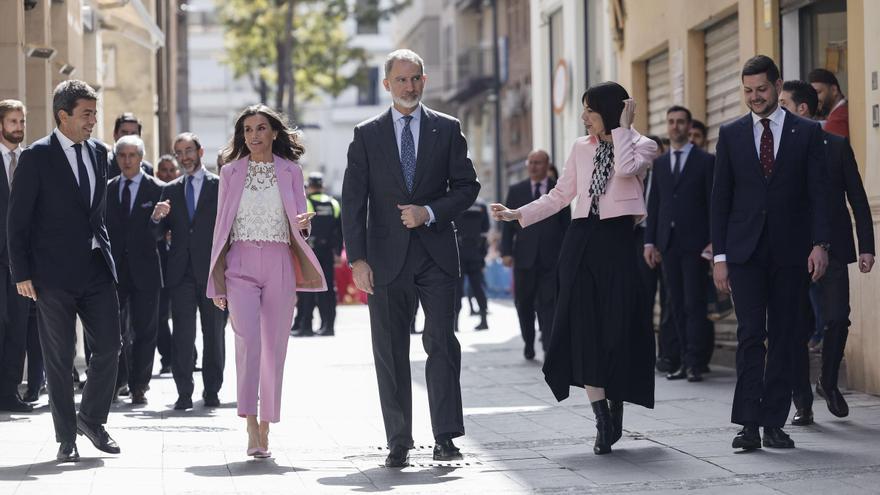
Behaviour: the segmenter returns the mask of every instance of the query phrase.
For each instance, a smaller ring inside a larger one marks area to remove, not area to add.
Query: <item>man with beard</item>
[[[28,320],[28,300],[19,295],[12,281],[9,269],[9,258],[6,227],[10,190],[14,173],[23,150],[21,144],[24,138],[25,126],[25,108],[21,101],[9,99],[0,101],[0,156],[3,166],[0,170],[0,244],[0,298],[0,411],[15,412],[31,412],[32,406],[22,401],[18,394],[17,387],[21,381],[27,340]]]
[[[848,103],[840,87],[839,81],[831,71],[821,68],[816,68],[808,76],[809,82],[816,91],[818,96],[818,104],[817,117],[824,120],[822,124],[824,131],[849,139]]]
[[[711,203],[711,236],[714,253],[714,281],[719,290],[732,292],[738,324],[736,360],[737,378],[731,421],[743,427],[733,440],[733,449],[753,450],[762,447],[762,438],[758,428],[763,425],[763,446],[774,448],[794,448],[794,442],[783,430],[791,404],[793,370],[792,355],[807,302],[810,279],[818,281],[826,271],[831,236],[828,183],[821,129],[818,124],[784,111],[777,102],[782,86],[778,68],[770,57],[759,55],[747,61],[741,73],[744,100],[752,112],[720,128]]]

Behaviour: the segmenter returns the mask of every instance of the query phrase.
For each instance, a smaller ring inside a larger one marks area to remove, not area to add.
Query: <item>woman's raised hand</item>
[[[632,99],[627,99],[623,101],[624,105],[620,118],[620,127],[625,129],[629,129],[633,123],[635,114],[636,102]]]
[[[512,210],[499,203],[494,203],[489,206],[492,212],[493,218],[497,221],[513,221],[521,219],[521,214],[517,209]]]
[[[308,213],[303,213],[296,216],[297,226],[298,230],[306,230],[310,228],[310,224],[311,220],[316,214],[315,212],[306,212]]]

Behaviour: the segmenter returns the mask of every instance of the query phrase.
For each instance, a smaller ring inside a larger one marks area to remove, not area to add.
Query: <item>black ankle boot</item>
[[[618,441],[622,436],[623,410],[624,408],[623,401],[608,400],[613,435],[612,435],[610,444],[612,445]]]
[[[597,433],[593,450],[595,455],[603,455],[611,452],[611,442],[613,435],[613,428],[607,401],[603,399],[591,403],[596,420]]]

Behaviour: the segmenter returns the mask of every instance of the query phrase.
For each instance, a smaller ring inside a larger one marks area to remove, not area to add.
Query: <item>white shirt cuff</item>
[[[726,262],[726,254],[716,254],[713,259],[715,263],[722,262]]]
[[[650,243],[646,243],[645,245],[644,243],[644,247],[654,247],[654,244]]]
[[[423,207],[425,207],[429,214],[429,219],[425,224],[425,226],[429,226],[435,222],[436,221],[434,213],[430,206],[426,205]]]

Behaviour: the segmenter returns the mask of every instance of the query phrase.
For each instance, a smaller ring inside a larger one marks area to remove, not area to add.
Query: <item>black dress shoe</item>
[[[660,358],[657,360],[656,367],[657,371],[664,373],[670,373],[674,371],[679,368],[679,364],[667,358]]]
[[[293,329],[290,334],[294,337],[310,337],[315,335],[315,333],[310,329]]]
[[[611,446],[614,435],[614,428],[610,413],[610,409],[606,400],[599,400],[591,403],[595,415],[597,434],[594,443],[593,451],[595,455],[603,455],[611,452]]]
[[[88,438],[97,449],[110,454],[119,454],[121,450],[115,441],[110,436],[102,425],[95,425],[84,421],[81,417],[77,416],[77,433]]]
[[[814,422],[814,418],[812,410],[807,408],[798,408],[796,412],[792,419],[791,424],[795,426],[803,426],[812,425]]]
[[[763,447],[786,449],[796,447],[793,441],[780,427],[764,427],[763,436]]]
[[[687,371],[687,382],[701,382],[703,379],[702,374],[698,368],[692,368]]]
[[[826,404],[830,412],[837,417],[846,417],[849,413],[848,405],[844,398],[837,387],[830,388],[822,387],[821,378],[816,385],[816,393],[826,401]]]
[[[142,390],[133,390],[131,396],[131,405],[146,405],[148,402],[145,396],[145,392]]]
[[[192,409],[193,407],[192,398],[179,397],[174,405],[174,410],[181,410]]]
[[[316,333],[315,331],[315,335],[320,336],[334,336],[335,332],[333,328],[331,328],[321,327]]]
[[[39,391],[34,391],[28,390],[22,398],[23,403],[24,402],[30,403],[37,402],[39,399]]]
[[[220,406],[220,401],[218,395],[215,393],[207,393],[203,395],[204,403],[205,407],[215,408]]]
[[[735,437],[732,443],[732,447],[736,449],[743,449],[747,451],[753,450],[761,448],[761,437],[757,425],[746,425]]]
[[[78,462],[80,458],[75,442],[61,442],[58,451],[56,455],[56,460],[60,462]]]
[[[608,400],[610,417],[611,418],[612,430],[611,445],[615,444],[622,436],[623,411],[624,407],[623,401],[618,401]]]
[[[33,411],[33,406],[21,400],[17,395],[7,396],[1,399],[0,400],[0,411],[19,413],[28,413]]]
[[[459,449],[453,443],[452,439],[444,439],[442,440],[437,440],[433,450],[433,460],[438,461],[451,461],[464,459]]]
[[[687,371],[684,367],[680,367],[680,368],[674,371],[667,374],[666,377],[667,380],[677,380],[684,379],[688,377]]]
[[[526,346],[523,353],[526,360],[533,360],[535,357],[535,351],[533,346]]]
[[[171,373],[171,366],[169,365],[162,365],[160,368],[159,374],[166,374]]]
[[[408,456],[409,449],[405,447],[396,446],[391,448],[390,452],[386,458],[385,463],[385,467],[394,468],[400,468],[409,466],[409,454]]]
[[[120,386],[117,390],[117,396],[123,397],[127,397],[130,395],[130,391],[128,386],[122,385],[124,386]]]

